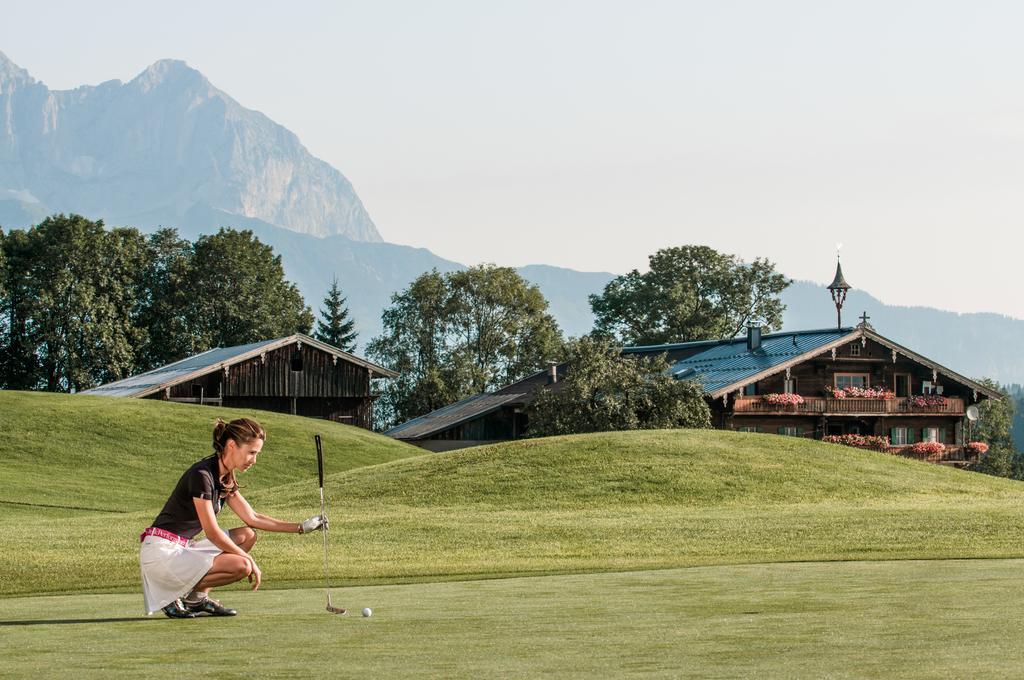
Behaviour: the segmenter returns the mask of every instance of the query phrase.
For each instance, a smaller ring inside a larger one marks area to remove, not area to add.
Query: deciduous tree
[[[8,355],[4,382],[8,387],[39,388],[55,391],[75,391],[126,375],[134,366],[135,348],[143,338],[133,320],[144,254],[144,239],[135,229],[104,230],[102,222],[95,222],[78,215],[54,215],[25,232],[13,232],[4,240],[8,264],[7,324],[9,328]]]
[[[295,285],[286,280],[280,257],[275,255],[271,247],[262,243],[249,230],[239,231],[222,227],[217,234],[201,236],[194,244],[191,260],[177,292],[180,297],[184,322],[183,352],[187,355],[217,347],[240,345],[300,332],[310,333],[313,323],[313,316]]]
[[[761,325],[770,331],[781,327],[784,306],[779,297],[790,281],[775,271],[774,264],[760,257],[748,264],[735,256],[723,254],[705,246],[684,246],[662,249],[649,257],[649,271],[644,273],[634,270],[609,282],[601,295],[590,295],[590,303],[596,318],[595,333],[615,336],[629,346],[734,337],[749,323]]]
[[[564,359],[568,364],[566,379],[554,389],[543,389],[528,407],[528,434],[533,437],[603,431],[689,427],[702,428],[710,427],[710,413],[701,385],[691,381],[677,380],[667,374],[668,364],[664,357],[635,357],[623,354],[609,338],[585,337],[567,343]]]
[[[561,336],[556,323],[547,312],[547,302],[537,288],[526,283],[513,269],[482,265],[463,272],[442,274],[435,270],[421,275],[407,289],[392,296],[391,305],[382,314],[384,332],[367,345],[367,354],[376,361],[400,373],[399,378],[387,382],[376,410],[382,428],[421,415],[468,396],[512,382],[540,369],[560,348]]]

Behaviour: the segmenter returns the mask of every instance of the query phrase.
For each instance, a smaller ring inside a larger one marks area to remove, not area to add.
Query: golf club
[[[324,547],[324,564],[325,586],[327,597],[327,611],[336,614],[345,614],[347,609],[340,607],[336,607],[332,605],[328,571],[328,541],[327,536],[328,526],[326,522],[324,488],[323,458],[321,436],[316,434],[315,439],[317,454],[319,485],[321,509],[321,517],[325,520],[325,524],[322,530]]]

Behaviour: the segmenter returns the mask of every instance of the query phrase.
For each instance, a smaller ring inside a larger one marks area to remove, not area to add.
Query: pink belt
[[[148,527],[140,536],[140,542],[150,535],[155,536],[178,543],[184,546],[188,546],[189,540],[183,537],[168,531],[154,527]]]

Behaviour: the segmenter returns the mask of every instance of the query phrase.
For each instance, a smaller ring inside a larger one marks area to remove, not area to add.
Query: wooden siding
[[[147,398],[198,402],[201,394],[205,403],[220,404],[226,407],[263,410],[327,419],[372,429],[373,400],[369,370],[364,367],[342,359],[306,344],[299,350],[292,344],[228,367],[227,373],[222,369],[215,369],[208,373],[154,394]],[[302,371],[292,371],[292,358],[297,355],[302,359]]]
[[[343,360],[334,361],[335,357],[306,344],[298,351],[294,344],[266,353],[265,357],[257,357],[230,367],[223,383],[223,397],[278,396],[302,398],[313,397],[366,397],[370,391],[370,380],[368,369]],[[302,360],[302,371],[292,371],[292,358],[297,355]]]

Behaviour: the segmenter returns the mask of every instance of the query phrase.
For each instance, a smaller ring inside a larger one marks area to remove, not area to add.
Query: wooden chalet
[[[728,341],[626,348],[625,354],[666,354],[672,363],[671,374],[680,379],[698,379],[705,388],[715,428],[751,432],[763,432],[820,439],[826,436],[862,435],[888,438],[892,451],[909,453],[915,442],[938,442],[943,452],[931,454],[929,460],[959,464],[970,462],[975,455],[964,448],[968,435],[967,408],[987,398],[1001,398],[998,393],[879,334],[865,320],[856,327],[770,334],[762,337],[758,329],[749,329],[747,337]]]
[[[822,439],[827,436],[862,435],[888,438],[890,452],[917,455],[918,442],[937,442],[927,459],[961,466],[973,460],[978,455],[965,445],[969,438],[968,408],[987,398],[1000,398],[999,393],[879,334],[869,323],[866,314],[856,327],[842,327],[839,312],[848,287],[839,267],[832,289],[839,322],[838,328],[762,335],[760,328],[750,328],[744,338],[624,348],[622,353],[632,356],[664,355],[671,365],[670,374],[679,379],[697,380],[703,385],[715,428]],[[540,389],[557,389],[567,366],[558,366],[497,391],[474,396],[391,429],[386,434],[434,451],[518,438],[529,430],[523,409]]]
[[[216,348],[153,370],[93,388],[81,393],[102,396],[154,399],[197,404],[222,405],[228,407],[271,411],[333,420],[369,429],[372,425],[372,408],[375,397],[371,392],[371,381],[376,378],[394,378],[398,374],[303,334],[228,348]]]

